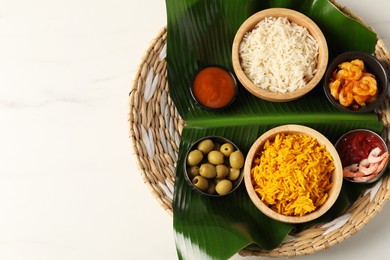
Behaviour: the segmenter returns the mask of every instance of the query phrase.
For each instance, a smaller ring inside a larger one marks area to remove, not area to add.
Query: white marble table
[[[12,1],[0,0],[0,241],[0,259],[36,260],[53,259],[91,260],[150,259],[177,259],[172,228],[172,218],[160,207],[141,178],[132,154],[127,121],[128,105],[128,95],[133,78],[143,55],[152,40],[166,23],[165,2],[156,0],[130,1],[116,0],[106,1],[16,0]],[[386,205],[382,211],[364,228],[352,237],[330,249],[301,259],[381,259],[390,254],[390,206]],[[383,0],[362,1],[340,0],[376,30],[379,36],[390,47],[390,2]]]

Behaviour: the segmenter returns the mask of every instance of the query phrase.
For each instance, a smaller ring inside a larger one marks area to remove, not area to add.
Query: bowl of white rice
[[[321,80],[326,70],[328,62],[328,48],[326,40],[320,28],[308,17],[301,13],[294,10],[283,8],[270,8],[256,13],[249,17],[240,27],[235,36],[232,47],[232,61],[235,74],[242,85],[253,95],[264,100],[275,102],[283,102],[298,99],[313,89]]]

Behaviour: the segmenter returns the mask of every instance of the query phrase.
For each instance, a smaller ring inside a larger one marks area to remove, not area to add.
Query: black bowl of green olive
[[[224,137],[216,136],[208,136],[198,140],[191,146],[186,155],[184,164],[185,173],[185,177],[188,183],[198,192],[204,195],[214,197],[218,197],[227,195],[231,193],[239,186],[243,179],[243,175],[242,171],[245,159],[241,150],[232,142]]]

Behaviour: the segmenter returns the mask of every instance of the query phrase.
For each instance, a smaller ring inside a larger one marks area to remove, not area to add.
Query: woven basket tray
[[[137,164],[144,181],[163,209],[173,216],[172,203],[175,171],[182,129],[185,123],[180,117],[168,93],[168,88],[166,64],[166,49],[167,31],[164,27],[152,42],[142,60],[135,78],[129,97],[129,114],[130,136]],[[249,247],[239,252],[244,256],[269,256],[273,257],[284,256],[289,257],[312,254],[318,251],[326,249],[341,242],[355,233],[367,224],[377,213],[381,211],[385,203],[390,197],[390,182],[389,175],[386,175],[374,188],[361,195],[342,217],[340,221],[344,223],[341,227],[334,230],[318,225],[300,232],[281,244],[277,249],[266,251],[256,247]],[[390,97],[388,96],[383,104],[376,112],[385,125],[385,129],[382,134],[389,146],[388,135],[390,124]],[[383,43],[380,39],[376,45],[375,56],[384,63],[388,72],[390,67],[390,56]],[[346,8],[331,0],[344,13],[364,23]]]

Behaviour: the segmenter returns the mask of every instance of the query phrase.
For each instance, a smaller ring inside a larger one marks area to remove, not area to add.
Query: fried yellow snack
[[[372,101],[376,99],[377,93],[377,82],[374,75],[366,72],[366,69],[363,61],[359,59],[355,59],[350,62],[344,62],[338,65],[338,69],[333,72],[332,77],[329,84],[330,91],[332,96],[342,105],[346,107],[358,108],[366,106],[367,103]]]

